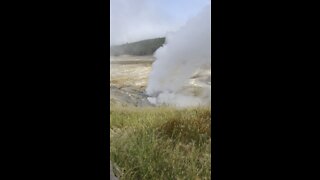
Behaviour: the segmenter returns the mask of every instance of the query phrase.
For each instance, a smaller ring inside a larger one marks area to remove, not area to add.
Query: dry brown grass
[[[111,159],[116,165],[117,169],[117,175],[124,179],[158,180],[159,179],[210,179],[211,173],[211,165],[210,161],[211,157],[210,142],[211,144],[210,126],[211,112],[209,108],[177,109],[165,107],[149,108],[123,107],[119,106],[112,106],[110,112],[111,121],[110,124],[111,129],[110,140],[111,141],[110,148]]]

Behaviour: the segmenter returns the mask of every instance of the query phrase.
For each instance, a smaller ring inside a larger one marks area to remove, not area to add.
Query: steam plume
[[[168,35],[166,38],[166,44],[155,52],[156,61],[153,63],[152,70],[149,77],[148,86],[146,90],[147,94],[156,98],[149,98],[150,102],[161,104],[173,104],[179,106],[185,106],[202,104],[205,96],[206,100],[211,98],[210,90],[211,86],[210,84],[202,97],[197,97],[184,95],[180,92],[194,73],[202,67],[211,67],[211,5],[208,5],[196,16],[188,21],[185,26],[184,26],[177,31]]]
[[[110,0],[110,45],[119,45],[125,43],[166,36],[167,32],[175,31],[184,24],[191,17],[198,13],[200,9],[209,3],[208,0],[135,0]]]

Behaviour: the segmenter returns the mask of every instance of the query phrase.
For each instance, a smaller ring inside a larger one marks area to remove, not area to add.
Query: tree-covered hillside
[[[112,56],[127,55],[151,55],[160,47],[164,44],[165,40],[165,38],[158,38],[154,39],[150,39],[132,43],[129,43],[121,45],[115,46],[111,46],[110,51],[110,52]]]

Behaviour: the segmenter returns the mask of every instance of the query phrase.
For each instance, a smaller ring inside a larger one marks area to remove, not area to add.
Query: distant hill
[[[163,38],[158,38],[145,40],[131,43],[123,44],[124,45],[111,46],[110,51],[111,55],[115,56],[124,55],[138,55],[136,56],[145,55],[151,55],[160,47],[164,44],[165,40],[164,36]]]

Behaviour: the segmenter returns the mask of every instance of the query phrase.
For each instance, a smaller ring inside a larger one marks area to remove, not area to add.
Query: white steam
[[[153,64],[152,70],[149,77],[148,86],[146,90],[148,95],[150,95],[149,101],[155,104],[166,104],[180,106],[190,106],[206,104],[210,103],[211,95],[211,85],[207,86],[201,96],[195,96],[182,93],[182,90],[196,71],[203,67],[211,67],[211,5],[208,5],[196,16],[192,18],[181,28],[177,31],[168,35],[166,38],[166,44],[157,50],[155,54],[156,60]]]
[[[166,36],[167,32],[174,31],[178,29],[191,17],[198,13],[198,11],[210,2],[206,0],[134,0],[110,0],[110,45],[117,45],[125,43],[154,38],[162,37]]]

